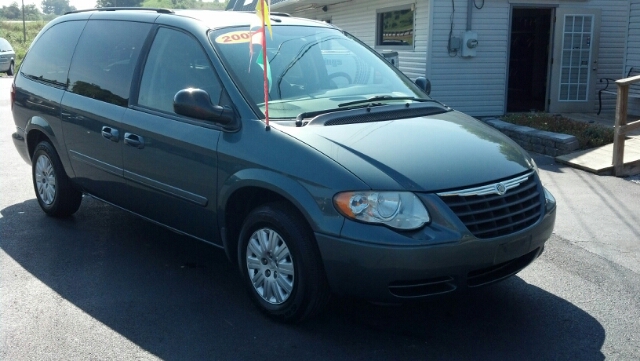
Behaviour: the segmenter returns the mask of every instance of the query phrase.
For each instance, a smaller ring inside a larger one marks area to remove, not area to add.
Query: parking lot
[[[235,266],[228,262],[223,251],[159,227],[86,196],[79,211],[71,219],[61,220],[46,217],[37,204],[31,183],[30,169],[17,154],[10,136],[14,130],[9,101],[11,78],[1,77],[0,88],[0,360],[156,360],[428,360],[563,360],[640,359],[640,184],[609,177],[599,177],[555,164],[551,158],[537,157],[543,180],[559,201],[557,228],[541,258],[515,277],[490,287],[454,297],[439,298],[430,302],[400,306],[374,305],[358,299],[334,298],[327,310],[315,319],[300,325],[281,325],[258,313],[245,293]]]

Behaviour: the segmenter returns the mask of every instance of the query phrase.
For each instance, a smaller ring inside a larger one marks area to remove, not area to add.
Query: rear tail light
[[[13,108],[13,107],[15,99],[15,82],[12,82],[10,93],[10,104],[12,110]]]

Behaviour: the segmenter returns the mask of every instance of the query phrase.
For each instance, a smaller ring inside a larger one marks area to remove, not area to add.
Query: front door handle
[[[116,129],[107,126],[103,126],[101,130],[101,133],[103,137],[110,140],[114,142],[118,142],[119,138],[119,131]]]
[[[126,132],[124,138],[124,143],[130,146],[131,146],[135,147],[139,149],[143,149],[144,147],[144,138],[141,136],[131,133]]]

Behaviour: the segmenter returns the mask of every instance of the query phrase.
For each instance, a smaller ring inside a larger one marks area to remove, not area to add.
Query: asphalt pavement
[[[533,154],[540,169],[540,175],[543,183],[557,199],[558,209],[555,234],[590,252],[610,260],[640,275],[640,188],[639,177],[618,178],[611,176],[599,176],[557,163],[550,157]]]
[[[46,217],[39,208],[32,190],[29,167],[20,159],[10,139],[14,128],[9,108],[10,78],[0,78],[0,360],[428,360],[640,360],[640,184],[638,177],[626,179],[598,176],[555,163],[551,157],[535,156],[543,182],[558,200],[557,226],[541,257],[515,277],[469,294],[399,307],[382,307],[359,300],[336,298],[320,317],[298,326],[281,325],[264,317],[251,304],[242,287],[236,268],[227,261],[222,251],[189,238],[180,236],[91,198],[85,198],[79,211],[67,221]]]

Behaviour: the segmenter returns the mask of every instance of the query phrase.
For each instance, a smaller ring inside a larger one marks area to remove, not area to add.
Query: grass
[[[513,124],[525,126],[541,130],[572,135],[577,138],[581,149],[593,148],[612,143],[614,135],[613,129],[597,125],[571,120],[558,115],[554,115],[546,113],[516,113],[503,116],[502,120]]]
[[[41,29],[45,26],[48,21],[34,21],[26,23],[26,42],[24,41],[23,26],[22,22],[14,22],[0,21],[0,37],[7,39],[13,47],[16,54],[16,58],[15,67],[18,68],[22,61],[30,44]]]

